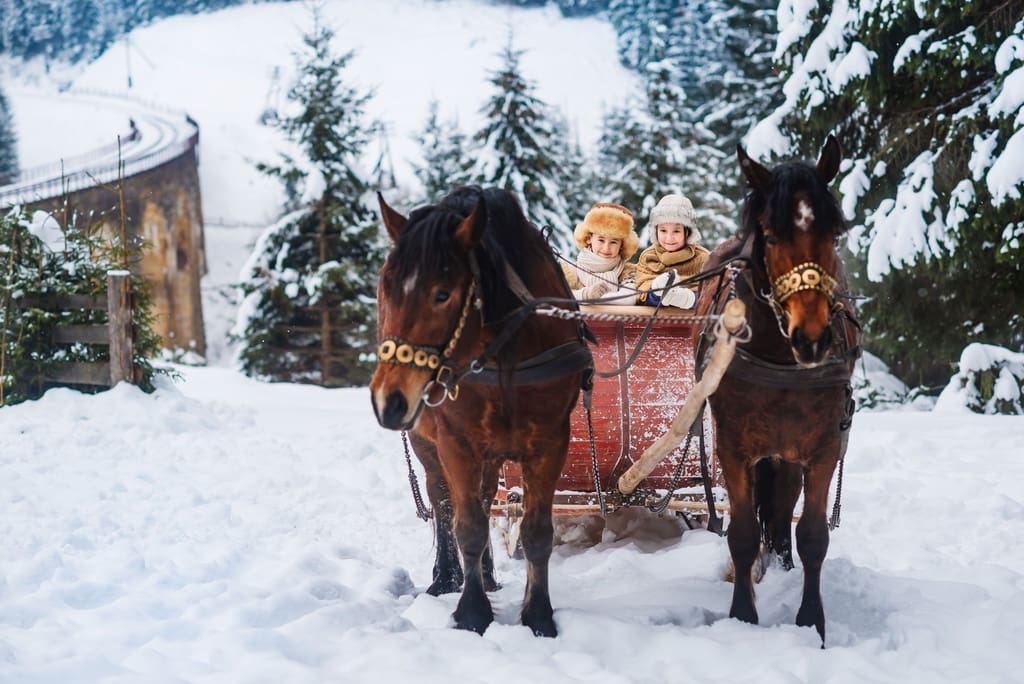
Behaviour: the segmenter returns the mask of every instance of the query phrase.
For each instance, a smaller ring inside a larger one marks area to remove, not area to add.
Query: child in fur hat
[[[575,228],[574,237],[580,251],[575,265],[562,264],[563,271],[574,296],[580,300],[601,298],[609,304],[626,305],[635,303],[635,266],[626,262],[637,251],[639,239],[633,228],[633,213],[620,205],[609,203],[599,203],[593,205],[584,218]]]
[[[699,244],[701,238],[694,209],[689,199],[679,194],[670,194],[661,198],[651,213],[649,222],[653,245],[640,254],[636,276],[640,302],[652,305],[661,304],[681,308],[691,308],[695,305],[697,285],[674,287],[662,296],[660,291],[668,284],[670,272],[674,271],[676,280],[696,275],[700,272],[710,252]]]

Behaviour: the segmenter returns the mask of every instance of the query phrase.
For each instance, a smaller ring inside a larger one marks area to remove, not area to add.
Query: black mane
[[[457,187],[435,205],[424,206],[413,211],[400,235],[391,258],[392,268],[391,277],[400,282],[414,273],[442,275],[454,268],[461,270],[469,269],[468,259],[453,245],[452,236],[455,229],[477,206],[482,199],[487,212],[487,221],[480,244],[475,251],[480,270],[481,290],[485,322],[498,320],[519,306],[520,302],[508,287],[505,262],[530,285],[529,275],[538,265],[553,263],[549,247],[538,229],[527,220],[514,196],[505,190],[472,186]]]
[[[795,161],[781,164],[771,170],[771,190],[767,193],[753,188],[747,195],[743,207],[739,238],[743,240],[752,233],[757,234],[761,232],[760,222],[763,217],[773,234],[784,242],[791,239],[794,225],[793,206],[793,196],[800,191],[806,193],[812,206],[815,218],[814,227],[817,232],[827,232],[834,237],[842,235],[848,228],[838,200],[818,174],[815,166],[808,162]]]

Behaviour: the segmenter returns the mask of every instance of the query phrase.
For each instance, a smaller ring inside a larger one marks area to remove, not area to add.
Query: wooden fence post
[[[107,301],[109,330],[110,382],[112,387],[122,380],[134,382],[133,364],[132,319],[130,280],[130,272],[122,270],[109,271],[107,276],[108,294]]]

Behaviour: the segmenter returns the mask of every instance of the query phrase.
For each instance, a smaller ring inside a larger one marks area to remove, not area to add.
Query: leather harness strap
[[[549,349],[538,355],[517,363],[511,371],[513,384],[517,386],[543,384],[568,376],[593,367],[593,359],[590,350],[576,341],[571,341]],[[479,372],[467,374],[463,379],[467,382],[492,386],[499,386],[501,373],[496,365],[484,365]]]
[[[514,386],[533,385],[553,381],[579,372],[593,369],[593,357],[584,339],[585,329],[579,329],[578,338],[547,350],[538,355],[520,362],[507,372],[503,372],[495,365],[487,363],[515,336],[529,317],[534,314],[539,300],[533,296],[521,278],[508,262],[503,262],[507,285],[523,305],[500,321],[501,330],[481,354],[459,370],[450,367],[443,384],[450,390],[462,382],[496,386],[501,384],[502,377],[509,377]],[[470,268],[476,283],[480,281],[480,269],[475,253],[470,252]],[[586,372],[582,387],[588,391],[588,379],[592,375]]]
[[[744,382],[767,387],[787,389],[817,389],[849,385],[851,375],[847,359],[843,356],[831,356],[823,363],[814,367],[804,367],[792,364],[779,364],[761,359],[737,346],[733,361],[727,369],[726,374]]]

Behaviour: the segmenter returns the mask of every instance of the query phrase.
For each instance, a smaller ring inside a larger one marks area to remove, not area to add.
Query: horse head
[[[377,294],[378,308],[378,364],[370,384],[373,407],[380,426],[403,431],[415,425],[425,405],[434,405],[443,400],[448,390],[439,375],[468,326],[478,322],[469,315],[474,306],[479,307],[479,295],[472,268],[473,251],[480,242],[487,220],[486,204],[481,200],[467,217],[463,218],[441,207],[431,206],[417,209],[407,219],[393,209],[378,195],[383,221],[393,244],[380,275]]]
[[[840,168],[841,150],[834,136],[829,134],[816,165],[805,162],[788,162],[769,169],[748,156],[742,146],[737,147],[740,166],[751,187],[744,209],[743,231],[756,237],[754,254],[763,255],[763,267],[768,279],[768,300],[779,321],[780,328],[789,339],[795,360],[802,365],[815,365],[824,360],[831,343],[830,321],[836,308],[836,290],[842,279],[840,258],[836,250],[836,239],[847,229],[840,206],[828,187]]]

